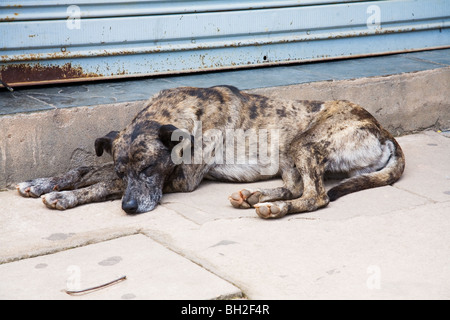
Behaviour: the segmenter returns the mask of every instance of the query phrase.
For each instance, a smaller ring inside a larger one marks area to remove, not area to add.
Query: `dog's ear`
[[[178,129],[178,128],[171,124],[167,124],[169,125],[163,125],[160,127],[159,134],[159,138],[162,143],[170,150],[171,150],[178,144],[185,139],[190,139],[193,147],[193,141],[194,137],[186,132],[182,130]],[[173,135],[176,130],[177,132]]]
[[[178,128],[171,124],[167,124],[169,125],[163,125],[160,127],[159,134],[159,138],[162,143],[170,150],[174,148],[173,147],[179,143],[179,141],[172,141],[172,135],[174,131],[178,130]]]
[[[112,131],[105,136],[101,138],[96,139],[95,144],[95,148],[96,154],[98,157],[102,156],[103,152],[105,151],[110,154],[112,154],[112,144],[119,134],[119,132],[117,131]]]

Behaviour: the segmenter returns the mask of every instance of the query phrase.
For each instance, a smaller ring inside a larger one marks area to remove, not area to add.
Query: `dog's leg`
[[[293,163],[287,163],[282,170],[283,187],[268,189],[257,189],[253,190],[249,189],[244,189],[234,193],[229,197],[230,203],[236,208],[242,209],[253,208],[257,203],[280,200],[288,200],[298,198],[302,195],[303,189],[303,183],[299,172]]]
[[[164,193],[185,192],[191,192],[195,190],[200,184],[204,177],[210,169],[211,165],[207,165],[203,164],[199,165],[193,164],[191,165],[180,165],[176,167],[170,177],[166,181],[163,191]]]
[[[281,218],[287,214],[314,211],[327,205],[329,201],[323,182],[325,170],[325,164],[326,158],[323,154],[323,149],[309,145],[305,145],[300,148],[296,148],[296,165],[303,180],[304,190],[301,198],[286,201],[282,201],[259,203],[255,205],[256,211],[259,216],[264,219],[271,218]]]
[[[87,166],[81,167],[71,170],[64,174],[55,177],[45,178],[40,178],[20,183],[16,187],[20,195],[24,197],[30,197],[37,198],[44,194],[54,191],[75,189],[91,185],[106,179],[111,179],[115,177],[114,166],[112,162],[101,166]]]
[[[69,191],[53,192],[47,194],[42,197],[43,202],[48,208],[53,209],[64,210],[84,204],[95,202],[100,202],[110,200],[120,199],[123,195],[124,187],[122,179],[117,179],[113,180],[100,182],[90,186],[83,188]]]

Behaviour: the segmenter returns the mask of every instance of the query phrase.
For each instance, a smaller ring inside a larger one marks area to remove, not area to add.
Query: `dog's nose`
[[[133,214],[137,213],[138,207],[137,201],[135,199],[131,199],[131,200],[122,203],[122,209],[128,214]]]

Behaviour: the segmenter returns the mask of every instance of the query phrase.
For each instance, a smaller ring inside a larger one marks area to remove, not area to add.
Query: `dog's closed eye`
[[[123,172],[116,172],[119,178],[122,179],[126,176],[125,175]]]
[[[149,166],[141,172],[143,173],[147,176],[151,176],[154,172],[155,166],[153,165],[151,165]]]

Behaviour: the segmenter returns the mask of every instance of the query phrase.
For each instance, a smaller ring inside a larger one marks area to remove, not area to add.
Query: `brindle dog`
[[[258,215],[263,218],[279,218],[289,214],[316,210],[345,195],[356,191],[394,184],[402,175],[405,165],[404,155],[398,143],[376,120],[372,115],[361,107],[348,101],[312,101],[304,100],[290,101],[249,94],[230,86],[220,86],[209,88],[198,88],[186,87],[161,91],[147,102],[145,107],[124,130],[111,132],[95,141],[95,150],[99,157],[105,151],[113,155],[114,163],[96,167],[80,167],[58,177],[34,179],[17,185],[20,195],[27,197],[41,197],[48,207],[62,210],[88,203],[122,198],[122,209],[129,214],[141,213],[153,210],[162,198],[163,193],[174,192],[190,192],[196,189],[203,179],[239,182],[251,182],[281,176],[284,186],[273,189],[242,190],[232,194],[228,199],[235,208],[255,208]],[[260,139],[250,139],[253,134],[261,138],[261,132],[277,133],[265,139],[276,144],[276,151],[272,148],[267,152],[269,159],[276,160],[276,170],[266,170],[273,162],[261,161],[258,153],[256,162],[227,163],[195,159],[196,138],[200,138],[200,151],[209,151],[213,158],[223,150],[217,149],[218,141],[230,151],[238,152],[236,140],[225,141],[225,135],[232,131],[252,132],[244,137],[247,157],[252,144],[263,145]],[[347,177],[327,192],[323,181],[326,173],[342,173]],[[219,139],[208,138],[206,132],[214,132]]]

